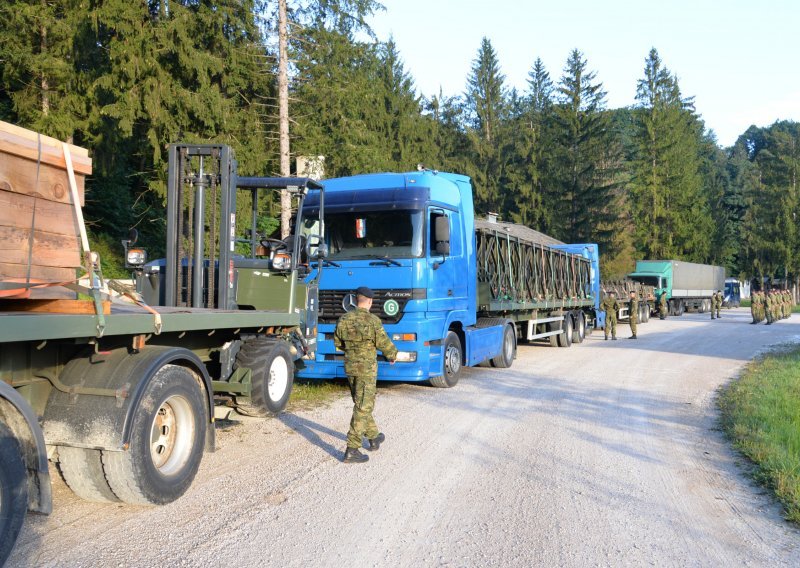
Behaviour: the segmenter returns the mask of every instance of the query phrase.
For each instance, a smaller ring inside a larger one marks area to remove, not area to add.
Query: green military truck
[[[263,415],[283,410],[291,392],[295,363],[313,353],[316,343],[317,284],[325,251],[320,235],[325,223],[322,206],[314,219],[303,219],[303,201],[310,192],[322,194],[322,184],[302,178],[239,177],[231,148],[223,145],[182,145],[170,147],[167,214],[167,254],[165,260],[145,265],[145,251],[135,247],[134,237],[126,241],[127,258],[137,277],[138,303],[113,303],[105,310],[98,286],[86,291],[94,312],[78,314],[32,312],[33,300],[3,301],[0,315],[0,566],[10,552],[27,509],[43,513],[52,510],[48,461],[55,462],[67,485],[79,496],[92,501],[163,505],[180,497],[192,483],[204,452],[213,450],[215,405],[225,404],[247,414]],[[258,234],[259,207],[265,202],[262,190],[288,190],[296,205],[295,227],[306,227],[306,233],[281,240]],[[237,195],[252,206],[249,230],[238,239]]]
[[[636,268],[634,272],[628,275],[629,279],[654,288],[655,297],[660,298],[661,294],[666,294],[668,305],[669,314],[673,316],[681,316],[686,310],[693,309],[701,313],[711,311],[711,300],[714,292],[723,290],[725,281],[725,271],[723,267],[672,260],[641,260],[636,262]]]

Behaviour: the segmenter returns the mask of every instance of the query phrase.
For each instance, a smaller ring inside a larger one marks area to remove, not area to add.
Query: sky
[[[683,96],[694,96],[696,109],[722,146],[730,146],[750,125],[767,126],[778,120],[800,120],[800,0],[638,0],[571,0],[567,1],[509,0],[380,0],[386,8],[368,21],[380,40],[393,38],[420,95],[431,96],[441,91],[448,96],[463,94],[470,68],[484,36],[492,42],[508,86],[525,91],[527,75],[537,57],[541,58],[555,83],[560,78],[570,50],[578,48],[607,92],[607,107],[614,108],[635,104],[636,84],[643,75],[645,57],[654,46],[666,66],[677,76]]]

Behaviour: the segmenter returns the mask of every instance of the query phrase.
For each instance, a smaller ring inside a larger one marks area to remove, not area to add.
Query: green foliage
[[[800,350],[794,349],[788,352],[770,355],[750,365],[742,377],[723,390],[719,399],[723,425],[736,447],[757,465],[756,478],[774,491],[784,506],[787,519],[800,524],[800,381]]]
[[[621,205],[617,196],[621,155],[619,146],[610,130],[610,115],[605,110],[605,94],[600,83],[595,81],[596,73],[588,70],[587,61],[581,52],[573,50],[570,54],[557,89],[557,104],[554,109],[554,119],[557,130],[554,152],[555,158],[553,194],[550,201],[555,211],[554,217],[559,220],[559,226],[553,226],[553,234],[566,242],[597,242],[606,253],[613,248],[613,236],[621,218]]]
[[[418,164],[467,174],[473,179],[477,212],[497,211],[504,219],[522,223],[566,241],[599,243],[604,275],[620,276],[631,269],[635,258],[673,258],[724,264],[732,275],[792,279],[800,276],[797,173],[800,168],[800,124],[780,121],[767,128],[751,127],[730,150],[721,149],[654,48],[647,56],[634,108],[608,110],[602,85],[580,51],[572,50],[556,85],[540,58],[533,61],[524,93],[507,88],[499,58],[488,37],[481,39],[461,96],[420,96],[393,40],[377,41],[365,20],[382,6],[373,0],[290,0],[290,111],[293,155],[325,155],[326,177],[390,170],[411,171]],[[269,174],[277,171],[275,0],[6,0],[0,6],[0,118],[90,148],[95,172],[87,181],[85,214],[96,240],[113,250],[132,225],[140,229],[140,242],[154,258],[164,253],[166,150],[170,142],[213,142],[233,145],[242,175]],[[278,203],[272,194],[263,196],[266,216],[259,221],[262,234],[269,234]],[[245,199],[236,204],[241,224],[250,218]]]
[[[634,132],[635,153],[630,164],[631,174],[630,193],[637,247],[644,258],[677,258],[702,262],[709,259],[713,229],[708,197],[704,192],[719,193],[718,201],[724,191],[704,186],[701,174],[703,129],[694,112],[692,99],[682,97],[677,80],[663,64],[656,50],[652,48],[645,62],[644,77],[638,82]],[[707,178],[712,178],[710,171]]]

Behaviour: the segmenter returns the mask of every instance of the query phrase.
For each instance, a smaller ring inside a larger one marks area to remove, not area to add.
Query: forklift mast
[[[254,259],[259,241],[257,231],[259,189],[279,190],[286,189],[298,193],[300,201],[294,230],[299,230],[302,212],[302,201],[308,189],[320,190],[322,200],[322,184],[308,178],[239,177],[233,151],[229,146],[212,144],[170,144],[168,158],[166,270],[164,276],[164,306],[236,310],[236,261],[235,244],[243,240],[236,238],[237,190],[249,190],[252,194],[252,215],[249,240],[251,255]],[[292,272],[296,269],[301,252],[299,239],[293,239]]]

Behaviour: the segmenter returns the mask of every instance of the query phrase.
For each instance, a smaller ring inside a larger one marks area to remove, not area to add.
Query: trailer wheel
[[[572,335],[572,342],[578,344],[582,343],[585,338],[586,332],[586,323],[584,314],[580,311],[576,311],[574,319],[574,329]]]
[[[191,484],[199,468],[202,457],[208,421],[206,396],[196,377],[186,368],[170,364],[162,367],[149,382],[134,412],[129,449],[125,451],[103,451],[102,456],[104,469],[111,489],[124,503],[154,505],[170,503],[183,495]]]
[[[20,447],[18,442],[9,428],[0,421],[0,566],[4,565],[13,548],[25,518],[28,502],[27,474]]]
[[[249,416],[262,417],[282,412],[285,408],[290,397],[294,378],[294,365],[288,345],[283,341],[260,337],[244,343],[237,356],[237,367],[245,367],[251,369],[252,373],[251,399],[237,398],[236,404],[237,413]]]
[[[60,446],[58,450],[59,460],[58,467],[66,484],[80,498],[89,501],[110,503],[119,502],[119,498],[115,495],[108,484],[103,468],[102,457],[100,450]]]
[[[442,374],[429,379],[432,386],[440,388],[450,388],[456,385],[460,378],[460,374],[462,367],[463,355],[463,351],[460,339],[456,333],[452,331],[448,331],[444,341],[443,350],[443,363]]]
[[[516,335],[514,325],[506,325],[503,334],[502,350],[499,355],[491,359],[492,366],[499,368],[508,368],[512,366],[516,351]]]
[[[559,347],[570,347],[572,344],[572,338],[574,326],[570,314],[565,314],[562,325],[563,327],[563,333],[557,336],[557,342]]]

